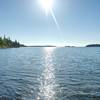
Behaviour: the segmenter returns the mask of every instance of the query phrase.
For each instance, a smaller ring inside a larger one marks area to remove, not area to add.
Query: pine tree
[[[11,37],[6,38],[5,34],[3,38],[1,36],[0,39],[0,47],[3,48],[7,48],[20,47],[25,45],[21,45],[17,40],[13,41],[9,38]]]

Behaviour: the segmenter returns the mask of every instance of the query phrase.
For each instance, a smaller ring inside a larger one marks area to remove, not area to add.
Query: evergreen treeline
[[[89,44],[91,45],[87,45],[86,47],[100,47],[100,44]]]
[[[4,36],[5,37],[0,37],[0,48],[15,48],[13,47],[17,48],[15,47],[21,47],[25,45],[20,44],[17,40],[13,41],[8,37],[8,38]]]

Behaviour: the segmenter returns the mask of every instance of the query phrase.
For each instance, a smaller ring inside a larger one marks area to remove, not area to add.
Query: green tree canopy
[[[12,41],[9,36],[8,39],[4,34],[4,37],[0,37],[0,48],[11,48],[15,47],[13,48],[20,47],[25,46],[21,44],[17,41],[18,40]]]

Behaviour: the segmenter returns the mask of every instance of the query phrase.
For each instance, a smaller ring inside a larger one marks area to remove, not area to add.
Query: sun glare
[[[40,0],[40,5],[42,6],[46,13],[47,13],[52,9],[54,2],[53,0]]]
[[[40,5],[43,9],[43,11],[44,9],[47,16],[49,12],[50,13],[53,19],[55,24],[56,24],[58,31],[61,32],[61,30],[59,24],[53,11],[53,7],[55,2],[54,1],[56,0],[39,0],[39,3]]]

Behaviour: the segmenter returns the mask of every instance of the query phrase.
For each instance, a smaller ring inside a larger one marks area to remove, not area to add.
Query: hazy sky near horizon
[[[83,46],[87,44],[94,43],[100,43],[100,0],[54,0],[54,4],[53,9],[54,14],[58,22],[60,27],[60,31],[58,30],[54,21],[50,13],[49,12],[47,16],[45,13],[45,12],[39,4],[38,1],[40,0],[0,0],[0,35],[3,36],[4,34],[11,37],[11,39],[16,39],[23,43],[27,45],[70,45]]]

